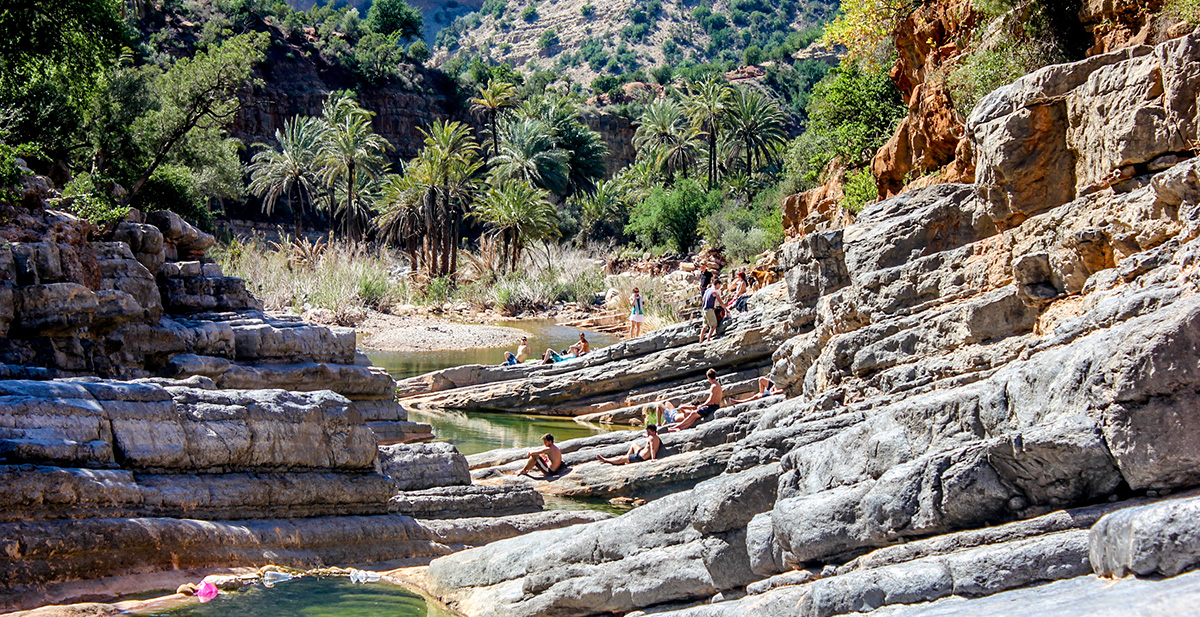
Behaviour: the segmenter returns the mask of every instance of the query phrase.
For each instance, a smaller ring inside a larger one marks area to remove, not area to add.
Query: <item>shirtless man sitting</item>
[[[544,448],[530,451],[527,456],[528,460],[525,467],[515,475],[528,475],[535,467],[546,476],[551,475],[562,468],[562,455],[560,449],[554,444],[554,437],[551,433],[547,433],[542,436]]]
[[[758,392],[740,399],[731,399],[731,402],[736,404],[743,403],[769,396],[784,394],[784,390],[777,387],[775,383],[768,377],[764,376],[758,378]]]
[[[631,443],[625,456],[611,458],[598,455],[597,460],[614,465],[621,465],[650,460],[656,460],[657,454],[661,446],[661,440],[658,435],[657,428],[654,424],[648,424],[645,429],[647,439],[644,446],[639,446],[639,442]]]
[[[668,428],[669,433],[691,428],[701,417],[712,415],[723,404],[723,388],[717,379],[715,369],[710,368],[705,374],[710,384],[709,396],[700,406],[690,405],[680,406],[677,410],[684,413],[679,422]]]
[[[579,332],[579,341],[568,348],[568,351],[578,357],[582,356],[590,352],[590,342],[587,340],[584,332]]]

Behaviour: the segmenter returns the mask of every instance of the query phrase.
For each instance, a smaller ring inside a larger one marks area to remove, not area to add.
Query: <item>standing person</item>
[[[523,469],[517,475],[527,475],[535,467],[545,475],[549,475],[558,471],[562,466],[562,455],[560,449],[554,444],[554,436],[550,433],[546,433],[542,437],[544,448],[531,451],[527,454],[528,461]]]
[[[735,309],[742,313],[747,312],[747,302],[750,296],[750,287],[745,270],[737,271],[735,279],[735,286],[727,306]]]
[[[630,321],[629,338],[631,339],[640,335],[641,326],[645,319],[644,306],[642,297],[639,289],[635,287],[630,298],[631,312],[629,317]]]
[[[705,269],[701,271],[700,280],[700,291],[701,297],[707,291],[714,277],[714,273],[709,270]]]
[[[715,336],[720,322],[716,310],[717,306],[721,303],[721,297],[718,289],[719,281],[713,278],[708,289],[706,290],[702,299],[701,307],[703,318],[703,324],[700,333],[699,343],[704,343],[706,339],[710,340]]]

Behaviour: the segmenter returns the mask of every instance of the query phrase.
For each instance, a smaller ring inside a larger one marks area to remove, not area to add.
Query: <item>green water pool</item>
[[[570,418],[494,413],[470,413],[409,410],[409,420],[432,424],[437,440],[452,443],[464,456],[501,448],[542,447],[542,434],[551,433],[558,442],[618,430],[628,430],[629,427],[579,423]]]
[[[470,364],[499,364],[505,360],[504,351],[516,351],[515,346],[493,348],[475,348],[419,352],[396,352],[364,351],[375,365],[385,368],[395,379],[402,379],[441,369]],[[523,330],[529,333],[529,342],[534,354],[539,357],[548,348],[562,350],[577,342],[580,330],[557,325],[553,320],[524,320],[496,324]],[[587,332],[587,337],[594,349],[610,345],[620,340],[618,336],[607,334]]]
[[[384,582],[354,584],[344,577],[328,578],[305,577],[277,584],[271,588],[258,584],[236,592],[222,593],[209,602],[192,604],[177,608],[140,614],[151,617],[451,617],[451,613],[425,598],[402,587]]]

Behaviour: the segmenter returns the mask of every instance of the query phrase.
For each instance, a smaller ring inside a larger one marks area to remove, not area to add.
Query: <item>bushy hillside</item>
[[[615,0],[608,2],[585,0],[486,0],[479,11],[460,18],[436,37],[434,61],[453,73],[454,63],[464,64],[473,59],[510,64],[526,72],[548,71],[588,86],[597,76],[630,74],[640,70],[647,74],[656,66],[668,65],[676,69],[707,63],[753,64],[783,58],[817,38],[821,24],[831,18],[839,3],[835,0],[718,0],[714,2],[689,0]]]

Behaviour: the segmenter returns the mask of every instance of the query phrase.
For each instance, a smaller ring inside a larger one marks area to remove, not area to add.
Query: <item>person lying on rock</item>
[[[639,442],[631,443],[625,456],[611,458],[597,455],[597,460],[614,465],[621,465],[650,460],[656,460],[658,452],[661,446],[661,440],[658,435],[656,425],[650,423],[644,428],[647,439],[644,446],[639,446]]]
[[[561,353],[549,347],[543,354],[541,364],[553,364],[578,357],[576,355],[564,349]]]
[[[528,460],[525,467],[515,475],[527,475],[535,468],[542,472],[543,476],[549,476],[562,468],[562,455],[560,449],[554,444],[554,436],[550,433],[546,433],[542,437],[544,448],[530,451],[527,456]]]
[[[682,418],[682,413],[678,411],[672,402],[668,401],[659,401],[644,405],[643,425],[654,424],[658,426],[665,427],[676,422]]]
[[[682,416],[677,423],[668,428],[668,432],[677,432],[691,427],[703,417],[711,416],[723,404],[723,387],[717,379],[715,369],[710,368],[706,373],[706,377],[710,384],[709,394],[706,400],[698,406],[692,405],[684,405],[679,407],[677,411],[682,412]]]
[[[769,396],[784,394],[784,390],[776,386],[775,382],[766,376],[758,377],[758,392],[740,399],[731,399],[731,402],[735,404],[743,403]]]

